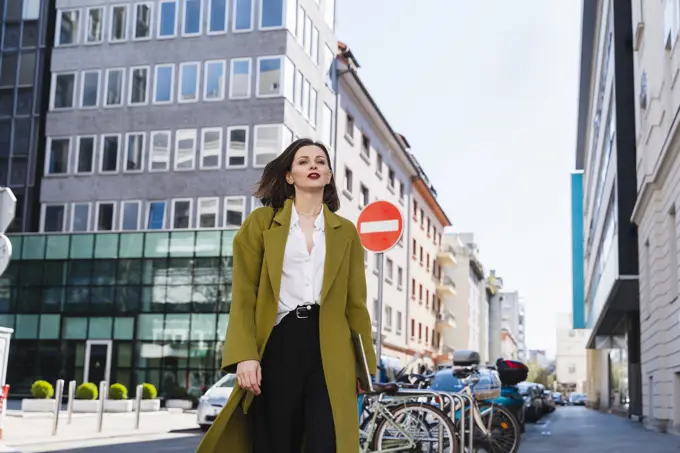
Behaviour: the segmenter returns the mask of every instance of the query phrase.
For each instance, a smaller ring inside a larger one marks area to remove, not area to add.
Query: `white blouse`
[[[283,268],[278,306],[278,315],[276,319],[276,325],[291,311],[295,310],[298,306],[312,304],[320,304],[326,251],[324,216],[323,209],[314,221],[313,246],[311,254],[307,251],[306,239],[299,222],[300,218],[293,204],[289,232],[284,253]]]

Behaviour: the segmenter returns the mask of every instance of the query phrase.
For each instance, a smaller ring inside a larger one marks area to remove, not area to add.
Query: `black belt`
[[[315,314],[319,312],[319,304],[309,304],[303,305],[297,307],[286,316],[294,315],[298,319],[306,319]]]

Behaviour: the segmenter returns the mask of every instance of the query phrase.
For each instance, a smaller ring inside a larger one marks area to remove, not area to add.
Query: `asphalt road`
[[[680,452],[680,437],[653,432],[645,429],[638,423],[613,415],[609,415],[580,407],[559,407],[556,411],[535,424],[528,424],[520,449],[520,453],[639,453],[665,453]],[[155,453],[194,453],[203,433],[197,431],[167,436],[161,439],[151,439],[113,445],[69,445],[68,449],[52,450],[53,453],[125,453],[134,452]]]

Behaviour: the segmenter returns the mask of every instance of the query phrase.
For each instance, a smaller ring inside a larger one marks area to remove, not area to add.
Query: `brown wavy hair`
[[[328,207],[331,212],[335,212],[341,207],[329,153],[325,145],[308,138],[300,138],[288,146],[281,155],[269,162],[264,169],[255,191],[254,196],[259,199],[264,206],[268,206],[278,210],[282,208],[286,200],[295,196],[294,186],[286,182],[286,174],[291,171],[293,162],[297,151],[304,146],[315,146],[323,150],[326,156],[329,169],[331,173],[331,181],[324,187],[323,201]]]

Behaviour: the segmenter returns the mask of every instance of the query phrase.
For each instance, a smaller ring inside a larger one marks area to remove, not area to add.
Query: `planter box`
[[[55,412],[56,408],[56,400],[52,399],[27,399],[22,400],[21,408],[22,412]]]
[[[175,399],[166,399],[166,409],[176,409],[191,410],[193,406],[193,402],[189,400]]]
[[[75,399],[73,402],[73,412],[80,413],[96,413],[98,409],[99,405],[99,400],[82,400]]]
[[[161,403],[160,399],[153,399],[149,400],[141,400],[140,409],[141,412],[155,412],[160,411]],[[136,399],[133,403],[133,410],[136,410]]]
[[[118,400],[106,399],[104,402],[104,411],[107,412],[123,413],[128,412],[132,412],[133,404],[132,400]]]

